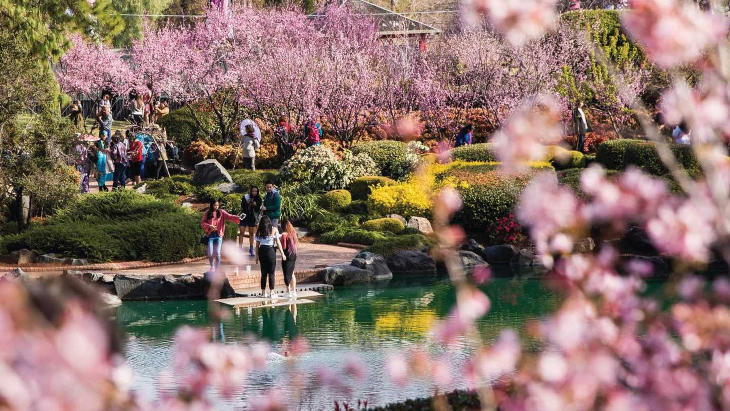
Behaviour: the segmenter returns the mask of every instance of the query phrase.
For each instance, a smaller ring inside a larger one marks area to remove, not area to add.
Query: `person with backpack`
[[[279,193],[275,188],[273,182],[269,180],[265,184],[265,190],[266,192],[261,209],[262,214],[268,216],[274,226],[278,228],[278,221],[279,223],[281,204],[281,197]]]
[[[113,144],[110,151],[110,156],[114,164],[113,190],[121,189],[125,188],[126,182],[126,170],[129,164],[129,158],[127,152],[127,147],[124,142],[124,138],[119,130],[117,130],[114,135],[112,140]]]
[[[255,162],[256,150],[260,148],[260,144],[255,135],[255,131],[253,125],[249,124],[245,126],[245,133],[241,139],[242,155],[244,166],[244,168],[251,170],[255,170]]]
[[[313,120],[309,119],[305,124],[304,130],[305,132],[305,143],[307,148],[312,146],[321,144],[320,137],[320,131]]]

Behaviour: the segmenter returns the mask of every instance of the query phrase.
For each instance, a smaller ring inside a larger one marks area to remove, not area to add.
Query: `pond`
[[[269,341],[274,352],[281,352],[284,345],[294,337],[304,336],[309,344],[309,350],[294,363],[289,360],[271,360],[266,371],[255,372],[248,377],[245,388],[229,400],[220,400],[216,405],[218,409],[245,409],[249,399],[272,387],[287,388],[291,375],[314,376],[320,367],[338,371],[354,355],[360,358],[365,366],[367,377],[350,392],[346,393],[312,384],[305,387],[302,397],[296,400],[301,409],[332,409],[334,399],[348,401],[367,400],[370,405],[383,405],[391,402],[431,395],[435,386],[423,381],[417,381],[404,388],[393,385],[384,367],[388,357],[414,347],[423,347],[432,353],[447,354],[453,375],[460,376],[471,347],[464,341],[448,348],[430,341],[427,334],[434,321],[446,317],[454,303],[454,288],[444,281],[426,284],[389,285],[385,288],[345,288],[327,292],[314,303],[242,310],[218,326],[210,326],[206,301],[126,302],[116,309],[116,321],[126,333],[125,355],[135,374],[135,389],[148,399],[157,395],[157,377],[170,365],[174,332],[181,325],[212,327],[216,338],[228,343],[240,341],[251,334]],[[525,322],[542,317],[557,307],[561,299],[560,294],[552,290],[548,282],[534,279],[499,279],[484,288],[492,301],[492,310],[479,323],[479,328],[485,340],[492,341],[506,327],[521,331]],[[463,388],[464,382],[457,377],[453,382],[453,388]]]

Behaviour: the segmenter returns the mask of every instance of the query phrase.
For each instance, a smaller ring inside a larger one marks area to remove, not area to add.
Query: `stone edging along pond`
[[[48,272],[72,270],[107,270],[112,271],[134,269],[148,268],[189,263],[205,260],[206,256],[191,258],[185,258],[179,261],[169,262],[130,261],[120,262],[104,263],[73,265],[61,265],[37,263],[28,264],[0,265],[0,272],[12,271],[16,268],[20,268],[25,272]]]

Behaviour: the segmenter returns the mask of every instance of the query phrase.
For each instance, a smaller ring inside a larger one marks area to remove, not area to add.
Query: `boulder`
[[[387,264],[386,259],[381,255],[365,251],[361,251],[352,261],[350,265],[358,268],[367,270],[373,272],[373,278],[375,281],[388,280],[392,279],[393,275]]]
[[[114,284],[114,275],[97,272],[87,272],[75,270],[64,270],[64,275],[72,276],[78,278],[79,278],[85,282],[101,288],[104,292],[116,295],[116,292]]]
[[[75,266],[83,266],[88,265],[88,261],[86,259],[82,259],[74,258],[72,259],[70,259],[70,265]]]
[[[27,275],[21,268],[14,268],[14,269],[6,273],[1,277],[0,278],[5,279],[13,280],[15,279],[24,280],[28,280],[33,279]]]
[[[471,251],[462,250],[458,252],[461,260],[463,269],[467,272],[473,271],[476,267],[483,266],[488,266],[485,260],[479,255]]]
[[[433,231],[430,221],[428,219],[421,217],[411,217],[406,226],[417,229],[420,233],[425,234],[431,234]]]
[[[102,293],[101,295],[101,299],[104,304],[110,307],[114,307],[119,306],[122,304],[122,300],[117,296],[113,294],[107,293]]]
[[[218,190],[219,190],[224,194],[240,193],[241,192],[241,188],[238,184],[234,183],[222,183],[217,186]]]
[[[537,264],[537,258],[533,253],[528,250],[522,249],[517,253],[513,256],[509,263],[511,267],[531,267]]]
[[[197,185],[201,185],[212,184],[218,182],[234,183],[230,175],[218,161],[214,159],[209,159],[195,164],[195,172],[193,177],[192,184]]]
[[[193,204],[189,202],[183,202],[181,205],[181,207],[186,208],[192,209]]]
[[[336,286],[342,286],[360,284],[368,284],[377,281],[374,272],[351,265],[342,264],[325,268],[324,273],[325,283]]]
[[[17,264],[21,265],[26,264],[30,264],[36,262],[37,254],[33,251],[25,249],[14,251],[10,253],[11,263],[13,264]]]
[[[36,262],[41,263],[43,263],[61,265],[65,263],[65,259],[57,257],[57,255],[53,253],[47,253],[49,254],[44,254],[37,257]]]
[[[485,248],[480,244],[476,241],[472,239],[470,239],[466,243],[462,245],[462,250],[469,251],[474,253],[478,255],[484,259],[484,252]]]
[[[175,276],[170,275],[164,276],[150,276],[116,275],[114,278],[114,287],[117,295],[123,300],[153,300],[206,298],[208,283],[204,278],[195,276],[188,274],[189,275]],[[224,290],[229,290],[230,285],[226,278],[224,286]]]
[[[498,246],[485,247],[482,256],[485,261],[491,265],[509,264],[514,256],[520,252],[515,246],[509,245],[496,245]]]
[[[398,250],[386,259],[388,267],[392,272],[395,277],[401,276],[422,275],[436,275],[436,264],[433,258],[423,251],[411,250]]]
[[[141,194],[145,194],[147,189],[147,184],[145,183],[140,186],[141,187],[136,188],[136,192]]]
[[[407,220],[403,217],[401,215],[395,214],[389,214],[384,217],[389,218],[393,218],[398,220],[402,222],[404,226],[407,226]]]

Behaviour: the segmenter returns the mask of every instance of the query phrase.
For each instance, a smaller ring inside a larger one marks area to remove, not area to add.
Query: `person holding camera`
[[[254,241],[255,232],[259,222],[261,205],[262,206],[263,200],[259,193],[259,188],[256,186],[251,186],[249,193],[242,198],[241,207],[243,215],[239,225],[239,230],[238,243],[240,248],[243,249],[243,238],[246,231],[248,232],[249,244],[249,256],[255,256]]]

